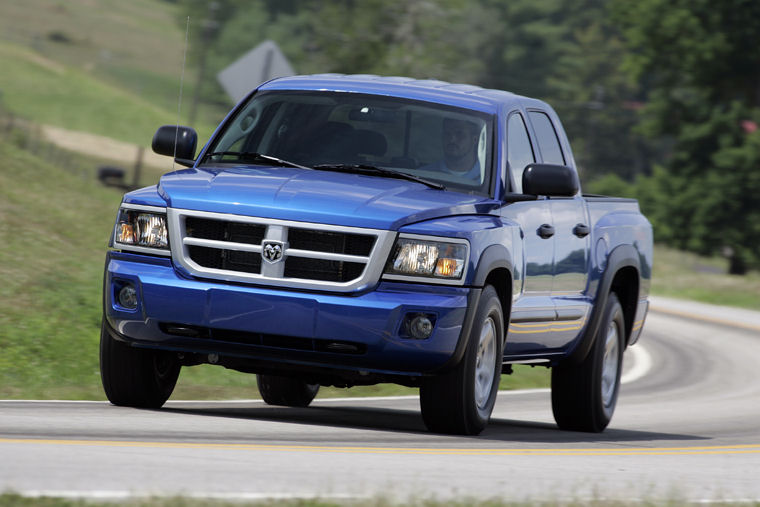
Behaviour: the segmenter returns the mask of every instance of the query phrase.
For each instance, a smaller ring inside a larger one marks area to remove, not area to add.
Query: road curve
[[[259,402],[170,402],[161,410],[141,410],[115,407],[103,402],[40,402],[0,401],[0,488],[25,494],[101,498],[179,494],[207,498],[242,499],[310,497],[351,498],[382,496],[401,501],[408,498],[498,498],[507,500],[660,499],[760,501],[760,327],[713,307],[711,317],[701,308],[653,305],[641,342],[626,353],[626,381],[611,425],[602,435],[559,431],[552,420],[548,390],[501,392],[489,427],[478,437],[458,437],[427,434],[422,423],[416,397],[362,400],[318,400],[308,409],[275,408]]]

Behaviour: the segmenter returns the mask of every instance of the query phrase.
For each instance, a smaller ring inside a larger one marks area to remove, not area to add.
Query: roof
[[[447,104],[452,106],[465,107],[491,113],[495,112],[502,105],[524,98],[506,91],[489,89],[467,84],[458,84],[437,80],[420,80],[407,77],[387,77],[367,74],[357,75],[331,74],[316,74],[279,78],[265,83],[258,89],[265,90],[318,90],[388,95]]]

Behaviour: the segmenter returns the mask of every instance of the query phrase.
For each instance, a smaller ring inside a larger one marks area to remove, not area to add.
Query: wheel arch
[[[488,285],[494,286],[501,303],[504,320],[504,336],[502,340],[506,340],[509,318],[511,310],[513,271],[511,253],[502,245],[492,245],[485,249],[478,262],[471,284],[472,288],[468,297],[468,305],[459,339],[454,353],[450,359],[437,370],[438,373],[448,371],[459,363],[464,355],[477,308],[483,288]]]
[[[506,340],[509,318],[511,311],[513,279],[513,271],[511,255],[509,251],[502,245],[490,245],[483,253],[479,262],[474,281],[474,285],[481,288],[490,285],[494,287],[501,303],[503,316],[505,321],[505,327],[503,340]]]
[[[635,316],[639,290],[640,264],[639,255],[633,245],[625,244],[614,248],[608,256],[605,269],[598,283],[593,308],[586,329],[566,358],[577,363],[583,361],[591,349],[602,318],[609,294],[613,292],[617,295],[623,309],[625,328],[625,341],[627,345],[632,333],[633,323]]]
[[[639,272],[634,266],[622,266],[615,274],[610,289],[610,291],[616,294],[622,307],[625,326],[625,343],[627,347],[631,337],[637,308],[639,289]]]
[[[501,341],[505,341],[508,334],[509,318],[511,310],[512,294],[512,280],[511,273],[507,268],[499,267],[491,271],[488,275],[485,281],[484,286],[490,285],[494,287],[500,300],[504,319],[504,335]]]

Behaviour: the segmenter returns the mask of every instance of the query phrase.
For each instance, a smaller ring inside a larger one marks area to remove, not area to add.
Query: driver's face
[[[476,137],[472,131],[472,127],[463,121],[451,120],[445,120],[443,124],[443,149],[446,157],[455,159],[464,157],[474,148]]]

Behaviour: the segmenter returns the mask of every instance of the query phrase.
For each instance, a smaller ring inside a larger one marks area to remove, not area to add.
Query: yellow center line
[[[230,444],[208,443],[131,441],[43,439],[0,438],[0,444],[24,444],[111,447],[193,449],[304,452],[318,452],[360,454],[452,455],[475,456],[507,456],[511,455],[528,456],[588,456],[665,455],[760,454],[760,444],[714,446],[632,448],[583,448],[551,449],[529,448],[523,449],[511,448],[418,448],[384,447],[333,446],[286,445],[264,444]]]

